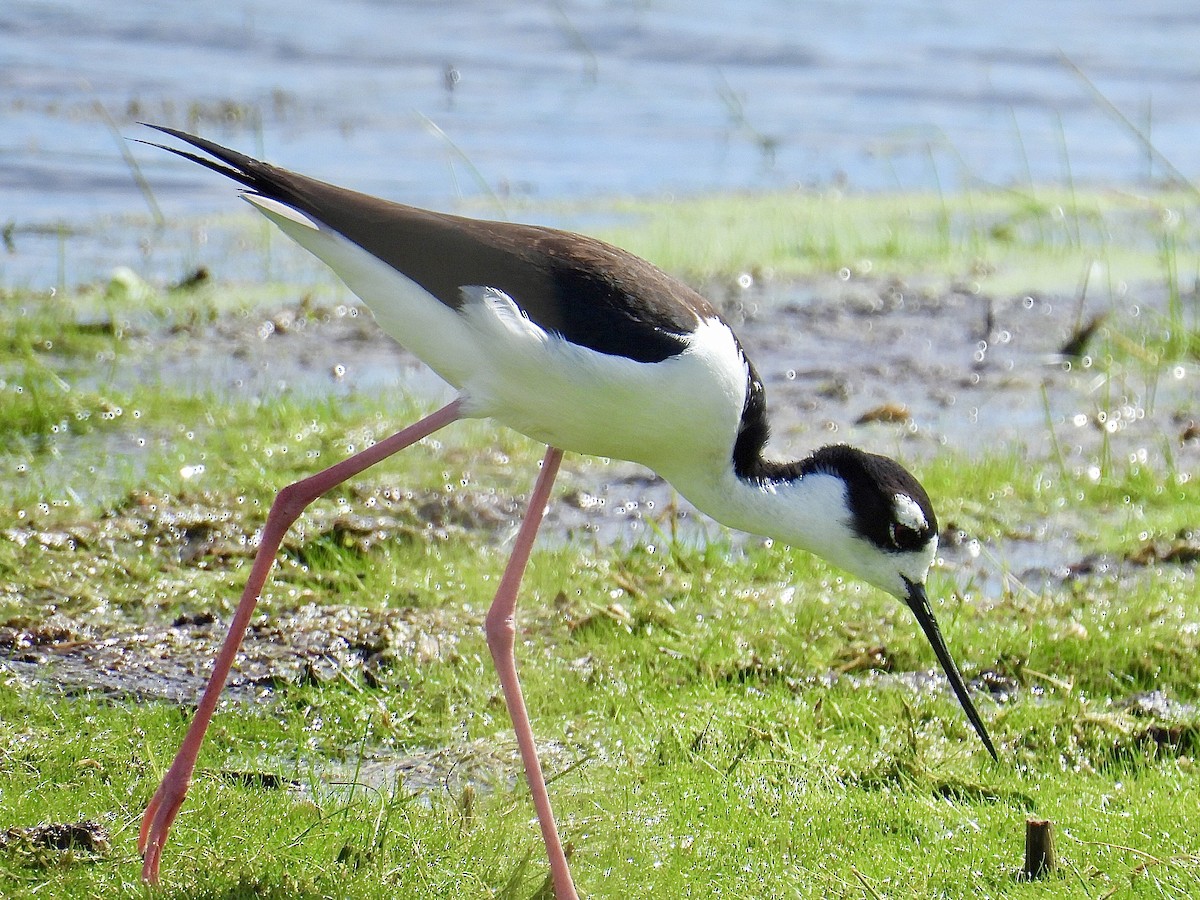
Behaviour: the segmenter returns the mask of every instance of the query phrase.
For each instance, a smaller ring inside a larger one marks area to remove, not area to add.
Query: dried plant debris
[[[839,663],[835,667],[835,671],[841,674],[869,671],[892,672],[894,664],[886,646],[880,645],[865,647],[849,648],[841,654]]]
[[[860,415],[854,424],[885,423],[908,423],[911,419],[911,414],[905,405],[893,403],[885,403],[870,409]]]
[[[40,867],[56,866],[83,859],[107,857],[111,850],[111,841],[108,829],[99,823],[86,820],[73,823],[45,823],[28,827],[11,827],[0,833],[0,848],[10,856],[27,864]]]
[[[146,548],[186,567],[211,568],[238,558],[251,558],[257,548],[257,531],[266,515],[266,507],[252,512],[229,496],[203,493],[172,497],[137,491],[113,511],[96,520],[43,529],[29,524],[0,530],[0,537],[21,548],[68,552],[89,551],[113,557],[128,549]],[[383,542],[409,540],[442,541],[466,534],[500,537],[522,513],[519,499],[488,491],[415,491],[383,486],[362,486],[346,502],[317,504],[309,508],[284,540],[283,550],[301,556],[307,547],[323,542],[365,554]]]
[[[1200,748],[1200,710],[1194,705],[1173,700],[1161,691],[1149,691],[1132,695],[1114,704],[1113,711],[1092,713],[1082,717],[1079,724],[1081,740],[1091,744],[1098,755],[1116,763],[1136,762],[1148,756],[1193,757]]]
[[[244,770],[222,770],[218,774],[221,779],[230,783],[247,788],[262,790],[286,790],[296,791],[301,789],[301,783],[297,780],[284,777],[275,772]]]
[[[1182,565],[1192,564],[1200,561],[1200,533],[1186,528],[1168,540],[1149,540],[1127,554],[1125,558],[1128,562],[1142,566],[1160,563]]]
[[[385,486],[364,486],[356,488],[348,502],[311,506],[284,541],[285,549],[296,550],[305,544],[328,537],[339,546],[365,552],[383,540],[417,537],[443,539],[467,532],[496,532],[506,527],[522,512],[516,499],[485,491],[417,491]],[[179,548],[180,562],[194,563],[206,558],[252,555],[255,548],[254,529],[230,511],[228,498],[220,496],[174,498],[138,493],[108,520],[111,531]]]
[[[1101,313],[1091,317],[1086,323],[1078,325],[1060,347],[1059,353],[1067,358],[1077,359],[1083,357],[1100,327],[1106,321],[1107,313]]]
[[[250,625],[225,695],[243,701],[283,685],[360,678],[372,689],[386,686],[385,671],[390,660],[403,657],[422,663],[454,659],[461,636],[481,624],[460,611],[424,610],[379,610],[354,607],[309,605],[279,616],[261,616]],[[19,619],[0,626],[0,667],[30,682],[48,685],[72,693],[193,702],[206,682],[211,663],[225,635],[226,624],[207,614],[180,617],[168,625],[151,625],[133,631],[102,629],[57,613],[38,623]]]

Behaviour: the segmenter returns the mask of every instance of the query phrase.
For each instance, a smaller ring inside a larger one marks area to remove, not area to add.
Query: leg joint
[[[515,645],[516,626],[514,613],[510,610],[498,609],[494,604],[486,616],[484,628],[487,643],[493,654],[499,651],[507,650],[511,652]]]

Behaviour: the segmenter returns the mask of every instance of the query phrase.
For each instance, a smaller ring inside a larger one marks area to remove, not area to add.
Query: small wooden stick
[[[1050,820],[1028,819],[1026,825],[1025,857],[1022,877],[1026,880],[1035,880],[1045,877],[1055,869],[1056,863],[1054,851],[1053,826]]]

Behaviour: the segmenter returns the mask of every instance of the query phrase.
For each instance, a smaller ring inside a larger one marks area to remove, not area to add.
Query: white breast
[[[472,288],[463,311],[479,342],[476,367],[460,386],[472,412],[489,416],[531,437],[567,450],[640,462],[669,478],[679,465],[728,467],[745,397],[747,370],[731,331],[721,320],[707,320],[688,338],[686,350],[661,362],[645,363],[580,347],[544,330],[523,316],[512,300],[497,290]]]

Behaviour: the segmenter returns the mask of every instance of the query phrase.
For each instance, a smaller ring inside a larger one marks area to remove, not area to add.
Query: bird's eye
[[[903,550],[914,550],[919,548],[924,542],[921,531],[899,523],[892,523],[890,527],[890,535],[894,546]]]
[[[893,498],[891,514],[888,518],[888,537],[896,551],[913,552],[921,550],[931,538],[933,529],[930,525],[930,517],[920,503],[905,493],[896,493]]]

